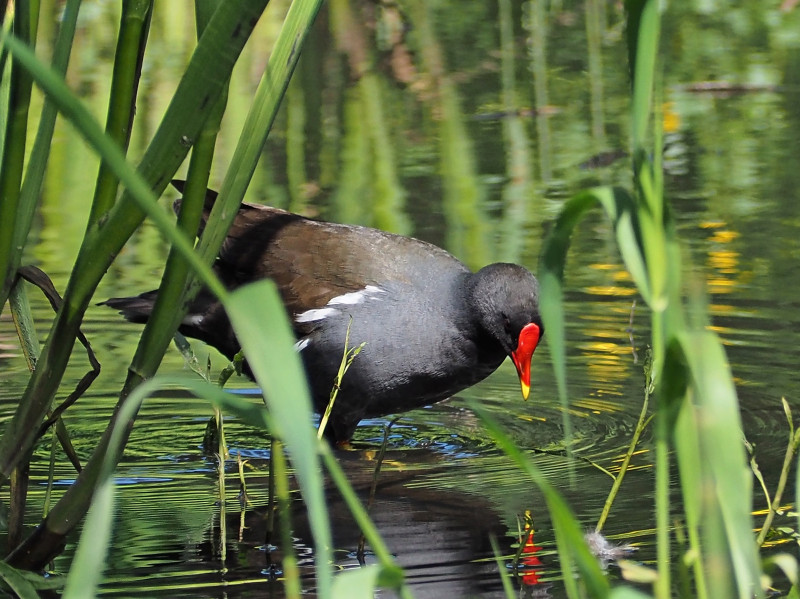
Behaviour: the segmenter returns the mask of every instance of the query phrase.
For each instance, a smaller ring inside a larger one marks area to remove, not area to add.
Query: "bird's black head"
[[[481,325],[489,336],[497,341],[514,363],[520,378],[523,395],[526,399],[530,386],[530,364],[532,356],[544,332],[539,309],[539,286],[535,276],[522,266],[508,263],[494,263],[483,268],[472,276],[471,295],[470,300],[479,317]]]

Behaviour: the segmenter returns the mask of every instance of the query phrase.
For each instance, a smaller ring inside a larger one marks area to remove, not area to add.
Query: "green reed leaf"
[[[27,579],[24,573],[3,562],[0,562],[0,577],[8,586],[15,595],[21,599],[41,599],[34,584]]]
[[[566,202],[555,224],[544,243],[539,263],[538,276],[540,283],[540,307],[546,330],[563,413],[566,442],[569,447],[571,436],[571,426],[569,420],[566,374],[566,355],[565,320],[563,302],[563,286],[564,270],[572,231],[592,207],[601,206],[613,223],[623,259],[645,301],[650,299],[650,290],[642,248],[641,235],[638,224],[636,203],[630,194],[621,188],[600,187],[577,194]]]
[[[680,333],[677,337],[682,347],[691,376],[693,392],[684,409],[689,411],[687,425],[692,424],[691,438],[685,439],[686,427],[676,427],[674,443],[682,467],[681,476],[689,479],[682,484],[700,484],[690,496],[699,493],[705,541],[702,546],[707,553],[706,564],[715,564],[709,578],[710,585],[718,590],[728,583],[735,583],[734,592],[742,599],[760,594],[760,572],[758,556],[752,534],[752,479],[743,442],[743,434],[738,402],[730,368],[719,338],[707,329]],[[682,454],[688,454],[691,458],[682,460]]]
[[[332,541],[324,494],[320,460],[316,450],[317,439],[312,424],[312,404],[299,354],[293,348],[295,338],[275,284],[268,279],[239,288],[231,294],[225,304],[226,310],[252,370],[261,388],[273,422],[273,431],[283,442],[288,450],[308,512],[315,541],[319,593],[324,597],[330,592],[332,581],[330,569]]]

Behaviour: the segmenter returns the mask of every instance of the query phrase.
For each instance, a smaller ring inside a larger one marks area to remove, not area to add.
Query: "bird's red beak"
[[[540,340],[540,327],[534,323],[528,323],[520,332],[517,348],[511,354],[511,358],[517,370],[520,381],[523,398],[527,400],[530,392],[530,367],[533,354]]]

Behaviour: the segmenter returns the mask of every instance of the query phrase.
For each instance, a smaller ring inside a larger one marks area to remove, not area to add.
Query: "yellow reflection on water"
[[[622,345],[618,342],[593,341],[587,343],[581,344],[581,348],[593,353],[601,355],[618,355],[622,354],[630,356],[631,350],[629,345]],[[615,339],[614,331],[599,331],[586,330],[587,334],[599,337],[608,336]],[[618,331],[616,337],[620,337]]]
[[[710,239],[711,242],[720,243],[727,243],[739,237],[739,233],[735,231],[719,229],[715,231]]]
[[[583,340],[575,344],[585,358],[585,369],[588,385],[592,390],[589,397],[572,402],[575,408],[588,410],[587,415],[621,411],[619,398],[624,396],[625,390],[620,382],[628,379],[633,361],[631,345],[631,309],[634,304],[631,300],[638,295],[630,275],[619,262],[598,261],[589,265],[591,282],[582,286],[583,291],[596,298],[613,298],[604,304],[602,311],[581,315]],[[613,398],[613,403],[599,398]]]
[[[740,259],[740,253],[728,246],[741,235],[738,232],[730,229],[724,221],[706,221],[699,224],[700,228],[711,231],[708,241],[713,245],[708,250],[706,262],[707,268],[707,284],[709,293],[718,295],[731,293],[742,281],[742,274],[739,267]]]
[[[617,263],[594,263],[589,265],[590,269],[607,273],[606,278],[611,280],[605,284],[597,284],[584,287],[585,291],[593,295],[604,296],[616,296],[629,297],[634,295],[638,292],[633,285],[620,286],[613,283],[631,283],[631,278],[629,273]]]
[[[536,416],[528,414],[518,414],[517,417],[519,419],[528,422],[547,422],[547,417]]]
[[[706,229],[718,229],[724,227],[725,223],[721,221],[703,221],[698,224],[699,228]]]
[[[617,402],[607,401],[596,398],[585,398],[573,402],[573,405],[577,408],[584,408],[596,413],[612,413],[623,412],[623,406]]]
[[[628,297],[636,295],[638,293],[636,289],[631,287],[624,287],[608,285],[603,286],[591,286],[584,288],[588,293],[601,296],[619,296]]]
[[[675,103],[670,101],[671,102],[663,102],[662,107],[663,131],[665,134],[677,132],[680,128],[681,124],[681,119],[679,114],[675,108]]]
[[[713,268],[725,273],[734,274],[737,272],[737,268],[739,257],[739,253],[731,250],[711,250],[708,255],[708,265]]]

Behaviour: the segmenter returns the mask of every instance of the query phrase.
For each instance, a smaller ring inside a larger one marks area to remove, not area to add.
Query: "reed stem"
[[[791,414],[791,410],[785,398],[781,399],[790,427],[789,441],[787,445],[777,487],[774,495],[770,503],[768,511],[763,524],[756,541],[757,544],[760,548],[764,543],[768,534],[775,516],[778,512],[791,468],[794,462],[794,458],[800,446],[800,430],[795,430]]]
[[[300,575],[298,563],[293,547],[290,510],[290,497],[288,468],[281,441],[276,441],[275,445],[276,451],[271,456],[271,464],[275,471],[275,482],[276,494],[280,516],[279,520],[283,555],[282,566],[284,578],[284,589],[287,599],[299,599],[301,595]]]

